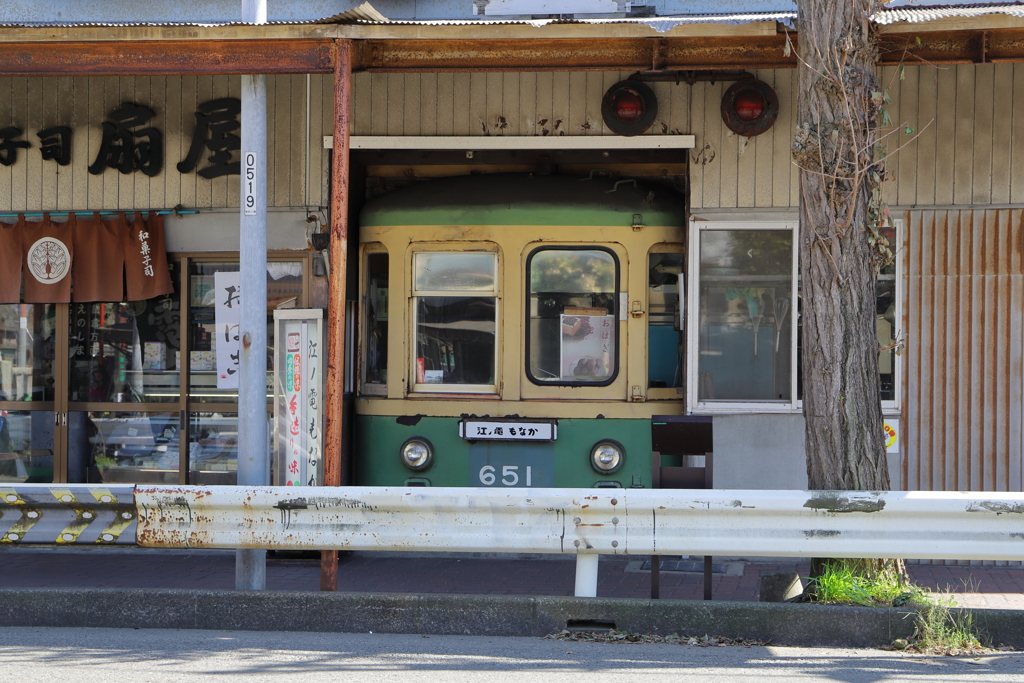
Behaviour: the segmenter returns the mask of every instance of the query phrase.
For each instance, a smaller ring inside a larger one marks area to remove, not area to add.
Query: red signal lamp
[[[765,132],[771,128],[778,116],[779,110],[778,96],[766,82],[751,78],[738,81],[727,90],[723,96],[721,104],[721,112],[725,125],[735,133],[749,137],[755,136]]]
[[[627,122],[635,121],[640,118],[643,112],[643,100],[634,92],[627,89],[622,89],[614,98],[614,107],[615,115],[621,120]]]
[[[762,115],[765,107],[764,101],[760,94],[752,90],[747,90],[740,93],[737,97],[733,106],[736,113],[739,118],[744,121],[750,122],[755,120]]]
[[[635,80],[626,80],[613,85],[604,95],[601,108],[603,120],[610,130],[620,135],[632,136],[644,133],[653,123],[657,115],[658,107],[657,99],[652,89],[643,82]]]

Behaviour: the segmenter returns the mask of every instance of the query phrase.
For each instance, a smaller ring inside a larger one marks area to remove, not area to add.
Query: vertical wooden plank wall
[[[239,79],[231,76],[149,76],[145,77],[0,78],[0,128],[16,126],[24,131],[20,139],[31,143],[33,148],[19,150],[16,164],[0,167],[0,212],[83,210],[167,209],[179,204],[186,208],[208,209],[239,206],[238,175],[205,180],[195,173],[181,174],[175,166],[188,152],[196,120],[194,114],[198,105],[213,98],[241,96]],[[323,78],[314,76],[317,93],[311,93],[310,150],[306,154],[306,75],[268,77],[268,119],[275,137],[268,146],[268,170],[271,205],[291,208],[326,203],[326,162],[322,147]],[[111,168],[96,176],[86,170],[95,159],[101,143],[101,123],[123,102],[133,102],[151,107],[157,114],[147,124],[163,132],[164,158],[163,171],[152,179],[139,172],[123,175]],[[73,127],[72,164],[63,167],[40,158],[38,131],[57,125]],[[313,183],[305,176],[308,160]],[[207,153],[202,156],[198,168],[204,167]]]
[[[359,74],[355,75],[354,135],[614,135],[604,123],[599,109],[604,92],[613,84],[630,76],[629,72],[530,72],[524,73],[432,74]],[[788,153],[794,130],[793,101],[795,94],[795,70],[763,70],[756,74],[774,86],[782,99],[780,120],[771,131],[754,139],[741,139],[724,128],[719,110],[721,97],[729,83],[699,83],[695,84],[651,83],[659,99],[659,114],[649,134],[696,134],[697,145],[691,154],[692,207],[697,208],[722,207],[787,207],[795,205],[797,176]],[[322,76],[312,77],[321,80],[326,91],[332,84]],[[411,102],[416,101],[415,112],[408,109]],[[321,114],[326,121],[330,112]]]
[[[0,78],[0,127],[19,125],[35,149],[20,152],[16,166],[0,168],[0,211],[161,208],[177,205],[201,208],[238,206],[237,177],[208,180],[178,173],[174,166],[188,152],[196,106],[209,98],[239,95],[236,77],[174,76],[126,78]],[[885,68],[879,74],[893,101],[888,107],[893,127],[886,139],[891,180],[884,191],[890,204],[906,207],[1023,203],[1024,195],[1024,63],[970,66]],[[421,74],[358,74],[354,80],[354,133],[358,135],[611,135],[600,118],[600,99],[609,85],[630,75],[626,72],[584,73]],[[651,134],[695,134],[697,147],[691,152],[691,203],[694,209],[796,207],[798,176],[788,153],[794,130],[795,70],[760,70],[754,74],[772,85],[780,97],[780,118],[770,131],[751,140],[731,134],[721,122],[720,98],[730,83],[652,84],[661,105]],[[272,206],[326,205],[327,161],[321,138],[331,130],[333,84],[329,75],[295,75],[268,78],[268,112],[275,136],[268,153]],[[98,177],[85,172],[100,146],[100,124],[114,107],[129,99],[152,107],[158,114],[152,122],[165,133],[165,170],[153,180],[137,173],[123,176],[110,169]],[[39,159],[36,131],[58,123],[75,127],[73,163],[63,169]],[[309,86],[309,148],[305,153],[307,79]]]

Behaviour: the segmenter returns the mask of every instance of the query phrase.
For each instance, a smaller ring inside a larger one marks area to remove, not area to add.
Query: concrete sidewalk
[[[57,588],[234,589],[234,551],[159,550],[132,548],[88,548],[20,547],[0,549],[0,588]],[[339,562],[338,591],[394,593],[559,596],[573,596],[575,567],[573,556],[497,556],[360,552],[343,555]],[[917,585],[949,592],[960,607],[1024,609],[1024,567],[909,565],[909,572]],[[793,571],[806,576],[810,564],[789,559],[743,558],[714,558],[713,597],[715,601],[757,601],[760,577],[767,572]],[[600,562],[598,596],[613,598],[650,598],[650,573],[643,557],[603,556]],[[271,557],[267,563],[267,590],[318,592],[320,564],[314,559]],[[671,568],[699,570],[700,563],[674,563],[663,557],[661,576],[661,598],[679,600],[702,600],[703,580],[701,571],[675,571]]]

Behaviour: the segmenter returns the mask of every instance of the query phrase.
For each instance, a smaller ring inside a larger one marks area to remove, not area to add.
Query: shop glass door
[[[59,473],[61,453],[57,446],[61,443],[56,400],[56,386],[62,370],[57,340],[63,326],[59,314],[60,304],[0,304],[0,484],[27,483],[48,483],[56,481],[55,472]]]

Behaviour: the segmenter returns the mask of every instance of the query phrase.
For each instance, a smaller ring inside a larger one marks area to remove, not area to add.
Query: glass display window
[[[180,335],[180,296],[176,292],[145,301],[104,303],[72,303],[69,307],[70,349],[69,399],[73,402],[158,403],[175,403],[180,397],[181,340]],[[179,265],[174,261],[170,267],[174,283],[178,282]]]
[[[56,318],[58,304],[0,304],[0,401],[53,401],[55,396]]]
[[[68,453],[69,481],[95,483],[177,483],[179,479],[180,414],[177,410],[159,413],[108,411],[71,412],[68,422]]]
[[[54,429],[55,423],[53,410],[0,410],[0,483],[51,483],[54,479]]]
[[[189,345],[189,398],[191,402],[208,403],[235,403],[238,397],[237,383],[232,387],[219,380],[218,368],[237,366],[239,344],[237,322],[233,325],[222,323],[218,329],[217,295],[237,297],[241,293],[237,284],[227,284],[231,275],[239,273],[238,261],[194,261],[189,263],[189,319],[188,323]],[[267,263],[267,337],[268,365],[267,400],[272,401],[273,343],[273,309],[295,308],[302,301],[304,265],[302,261],[275,261]],[[217,288],[217,281],[221,281],[221,292]]]

